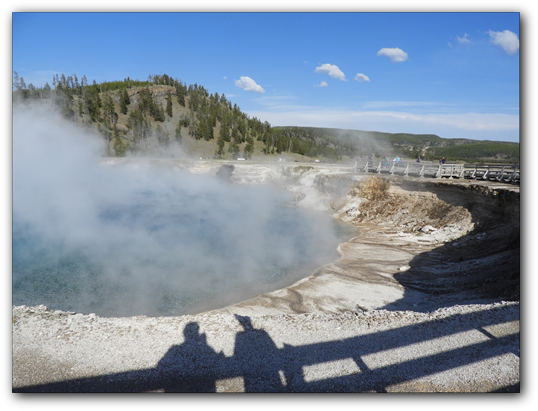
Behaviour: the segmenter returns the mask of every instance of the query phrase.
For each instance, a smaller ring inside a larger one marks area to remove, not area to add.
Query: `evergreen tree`
[[[46,82],[44,87],[43,88],[43,96],[47,98],[51,98],[52,91],[50,86],[48,82]]]
[[[114,144],[113,148],[115,152],[116,156],[117,156],[121,157],[125,155],[126,147],[126,146],[123,142],[119,134],[119,131],[115,123],[113,129],[113,134]]]
[[[204,137],[206,141],[208,141],[214,139],[214,128],[213,124],[209,121],[207,121],[206,124],[206,133]]]
[[[179,123],[181,126],[186,128],[189,127],[190,121],[188,116],[184,113],[183,113],[179,121]]]
[[[76,93],[79,97],[81,94],[80,94],[81,92],[80,87],[77,76],[75,74],[74,77],[74,87],[76,91]]]
[[[28,91],[24,80],[23,77],[19,77],[16,71],[14,71],[13,87],[17,93],[16,95],[17,95],[24,99],[28,98]]]
[[[254,152],[254,142],[253,138],[249,135],[246,139],[247,144],[246,145],[244,148],[244,150],[243,157],[249,159],[252,157],[252,153]]]
[[[187,91],[186,86],[184,85],[180,82],[179,81],[176,85],[176,96],[179,104],[184,107],[186,106],[185,98]]]
[[[155,111],[154,103],[152,98],[151,93],[148,87],[147,87],[140,89],[139,96],[139,109],[143,111],[152,116],[154,115]]]
[[[155,121],[164,122],[165,120],[164,109],[161,103],[157,103],[159,104],[154,104],[154,112],[153,116]]]
[[[120,112],[123,114],[127,114],[128,110],[127,106],[131,103],[130,102],[129,96],[127,92],[127,89],[123,89],[122,93],[121,91],[120,94]]]
[[[232,141],[229,146],[228,148],[228,152],[232,153],[232,157],[236,160],[239,156],[240,148],[236,142],[234,141]]]
[[[98,90],[96,86],[92,85],[92,86],[88,87],[83,97],[83,104],[86,112],[90,117],[91,121],[97,122],[100,120],[101,114],[100,108],[101,106],[101,101]]]
[[[203,118],[198,121],[198,124],[195,131],[194,136],[196,140],[199,140],[205,136],[205,122]]]
[[[137,109],[130,112],[129,117],[129,128],[131,129],[135,143],[146,139],[150,136],[151,132],[151,127],[148,121],[144,112],[139,109]]]
[[[223,121],[220,126],[219,137],[221,139],[226,142],[230,142],[231,138],[229,132],[229,128],[227,123],[225,122],[227,121]]]
[[[217,141],[217,149],[215,153],[215,155],[217,158],[221,158],[225,153],[224,151],[225,141],[221,138],[220,137]]]
[[[114,123],[116,119],[117,122],[117,115],[115,111],[114,103],[112,98],[109,94],[105,97],[104,108],[104,114],[109,121]]]
[[[98,131],[99,131],[106,141],[108,144],[112,139],[112,133],[109,128],[110,124],[107,120],[106,117],[103,122],[104,123],[98,123],[97,126]]]
[[[13,71],[13,87],[12,89],[16,91],[20,89],[20,77],[19,77],[17,72],[15,71]]]
[[[166,107],[166,112],[169,117],[171,117],[173,116],[172,103],[171,93],[169,91],[166,96],[166,102],[167,100]]]

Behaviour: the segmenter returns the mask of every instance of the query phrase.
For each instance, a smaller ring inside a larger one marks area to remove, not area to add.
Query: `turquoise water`
[[[29,222],[13,213],[13,305],[45,305],[50,308],[104,316],[130,316],[134,315],[163,316],[190,314],[227,305],[288,285],[309,274],[316,268],[337,258],[336,246],[357,234],[354,229],[325,215],[282,205],[287,195],[267,195],[263,189],[227,187],[225,197],[223,189],[193,190],[179,184],[171,188],[137,190],[129,199],[100,205],[88,223],[66,231],[45,229],[33,220]]]

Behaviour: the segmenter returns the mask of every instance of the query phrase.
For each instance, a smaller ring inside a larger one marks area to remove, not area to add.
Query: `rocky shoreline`
[[[45,307],[13,307],[13,391],[139,392],[143,391],[216,392],[462,392],[519,391],[519,187],[462,181],[430,181],[385,177],[391,183],[380,198],[373,198],[363,183],[373,176],[354,173],[342,166],[236,164],[230,180],[238,184],[275,184],[296,195],[295,206],[326,211],[360,229],[361,235],[339,246],[341,257],[289,287],[262,295],[227,307],[192,316],[108,318],[49,310]],[[207,161],[188,165],[192,173],[217,173],[219,165]]]

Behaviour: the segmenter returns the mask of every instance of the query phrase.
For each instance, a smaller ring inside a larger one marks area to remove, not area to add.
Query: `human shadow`
[[[198,323],[188,323],[184,330],[185,342],[172,346],[154,368],[13,388],[14,392],[213,392],[231,381],[243,381],[226,392],[313,392],[386,392],[401,384],[409,383],[413,390],[425,392],[439,390],[436,386],[422,380],[426,377],[445,372],[457,374],[455,386],[441,384],[440,388],[463,389],[482,392],[489,387],[480,382],[470,386],[457,386],[462,367],[482,367],[483,362],[490,365],[493,380],[500,378],[494,367],[506,367],[498,361],[519,357],[519,332],[499,334],[494,331],[496,326],[519,320],[519,305],[498,306],[485,310],[452,315],[447,318],[381,330],[374,333],[362,332],[354,337],[330,339],[321,342],[292,345],[285,343],[280,349],[265,330],[254,328],[249,317],[235,316],[244,329],[235,334],[235,346],[233,355],[228,357],[215,351],[208,345],[204,334],[200,334]],[[509,384],[504,387],[493,386],[489,391],[519,392],[519,381],[514,382],[514,375],[518,370],[513,368]],[[465,334],[468,338],[467,342],[439,346],[438,340]],[[410,347],[411,356],[399,356],[398,349]],[[296,332],[292,327],[287,333]]]
[[[197,392],[215,392],[215,371],[220,363],[224,358],[223,353],[217,353],[208,345],[206,335],[200,332],[200,326],[195,322],[191,322],[186,325],[183,332],[185,341],[181,344],[172,346],[158,363],[156,369],[159,374],[159,378],[162,382],[159,388],[166,392],[191,392],[194,390]],[[177,379],[176,376],[181,374],[200,375],[192,379]]]
[[[249,317],[235,314],[236,318],[243,327],[243,331],[236,334],[235,339],[234,357],[235,361],[234,368],[238,369],[238,374],[242,374],[244,381],[244,388],[246,392],[262,392],[266,390],[273,392],[285,392],[286,390],[278,370],[283,369],[280,350],[266,331],[254,328]],[[261,373],[258,371],[265,370]]]

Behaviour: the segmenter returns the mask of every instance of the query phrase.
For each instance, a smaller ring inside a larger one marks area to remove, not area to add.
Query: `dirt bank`
[[[340,246],[341,259],[318,269],[310,276],[287,288],[258,296],[253,299],[217,311],[247,315],[285,313],[326,312],[333,313],[371,309],[420,310],[425,311],[461,303],[491,302],[504,300],[519,301],[520,246],[519,207],[519,187],[452,180],[430,180],[349,173],[341,169],[323,170],[314,168],[304,172],[287,188],[296,194],[297,206],[327,210],[340,219],[359,228],[361,235]]]

